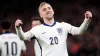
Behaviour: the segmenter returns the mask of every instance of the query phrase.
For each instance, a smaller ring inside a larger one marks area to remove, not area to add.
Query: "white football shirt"
[[[20,34],[18,35],[23,36],[24,40],[26,40],[31,39],[34,35],[38,41],[40,45],[39,44],[41,51],[41,56],[68,56],[67,48],[66,43],[66,41],[68,33],[71,33],[73,35],[81,34],[86,30],[88,25],[90,21],[87,19],[85,19],[83,23],[82,23],[80,27],[76,27],[64,22],[60,23],[58,22],[54,22],[54,24],[50,26],[50,25],[45,24],[45,23],[39,26],[37,26],[33,28],[29,31],[25,33],[23,32],[21,26],[20,28],[16,28]]]
[[[17,35],[12,33],[7,33],[0,35],[0,46],[1,56],[20,56],[21,55],[21,51],[25,51],[26,49],[26,47],[23,41],[21,41]]]
[[[40,45],[35,38],[34,45],[35,56],[41,56],[41,50],[39,45]]]

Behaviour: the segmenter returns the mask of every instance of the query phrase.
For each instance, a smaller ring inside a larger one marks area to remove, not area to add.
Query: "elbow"
[[[79,30],[78,35],[80,35],[84,34],[85,31],[80,31]]]
[[[86,28],[78,28],[77,30],[77,34],[80,35],[84,34],[86,30]]]
[[[72,34],[75,35],[80,35],[85,34],[83,33],[87,30],[83,28],[78,27],[80,28],[75,28],[72,30]]]
[[[22,40],[24,40],[24,38],[19,38]]]
[[[75,31],[73,35],[80,35],[84,34],[84,31]]]
[[[23,35],[21,34],[19,34],[20,39],[23,40],[25,39]]]
[[[84,32],[79,32],[78,35],[80,35],[84,34]]]
[[[21,38],[19,39],[23,41],[24,39],[22,36],[18,36]]]

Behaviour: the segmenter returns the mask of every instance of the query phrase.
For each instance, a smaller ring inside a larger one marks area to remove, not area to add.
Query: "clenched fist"
[[[90,11],[86,11],[85,16],[85,18],[90,19],[92,18],[92,13]]]
[[[18,27],[22,25],[23,24],[21,20],[19,19],[17,19],[15,23],[15,27]]]

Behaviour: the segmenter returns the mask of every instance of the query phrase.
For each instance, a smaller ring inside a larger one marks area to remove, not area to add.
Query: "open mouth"
[[[46,15],[51,15],[51,13],[50,13]]]

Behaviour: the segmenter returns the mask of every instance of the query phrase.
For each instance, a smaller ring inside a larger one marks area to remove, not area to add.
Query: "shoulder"
[[[3,41],[4,38],[2,37],[4,37],[2,33],[0,36],[0,42]]]
[[[29,30],[29,32],[33,33],[37,33],[41,31],[42,25],[38,25]]]
[[[62,22],[62,24],[68,24],[70,23]]]
[[[71,25],[71,24],[64,22],[58,22],[55,24],[64,25]]]
[[[19,39],[18,35],[14,33],[10,33],[6,34],[2,34],[2,37],[5,38],[12,38]]]
[[[32,28],[33,29],[39,29],[43,26],[42,25],[38,25]]]
[[[18,35],[14,33],[12,33],[12,35],[18,37]]]
[[[0,40],[2,37],[2,35],[0,35]]]
[[[0,37],[0,39],[4,37],[5,35],[6,34],[1,34]]]
[[[45,27],[45,25],[44,27],[42,23],[41,25],[38,25],[32,28],[31,30],[34,31],[39,31]]]
[[[71,26],[71,24],[64,22],[62,22],[63,27],[64,26],[68,26],[66,27]]]
[[[18,35],[14,33],[11,33],[7,35],[10,36],[18,38]]]

